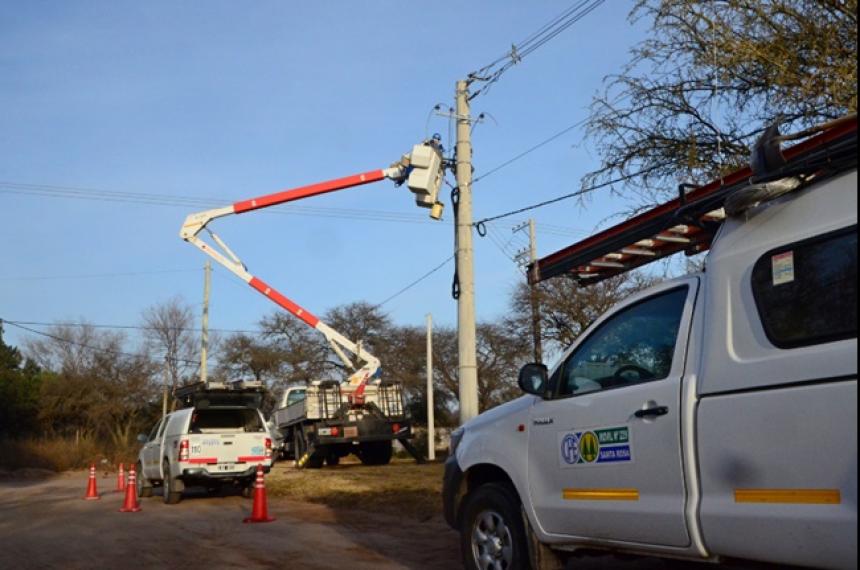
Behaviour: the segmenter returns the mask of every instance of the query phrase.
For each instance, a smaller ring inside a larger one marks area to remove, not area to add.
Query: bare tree
[[[219,359],[222,376],[233,379],[251,376],[254,380],[268,384],[278,379],[280,371],[284,362],[284,353],[279,347],[258,337],[243,333],[238,333],[226,338],[221,345],[219,353]]]
[[[623,189],[646,202],[671,194],[679,181],[703,183],[747,161],[749,145],[764,128],[779,118],[790,127],[807,127],[857,110],[857,0],[637,0],[629,18],[651,21],[649,37],[633,48],[630,63],[618,74],[607,77],[605,90],[593,103],[587,131],[602,157],[602,166],[584,179],[583,186],[628,177]]]
[[[653,279],[636,272],[619,275],[596,284],[583,286],[570,279],[558,278],[545,281],[536,286],[539,300],[542,341],[550,351],[563,351],[597,318],[625,297],[654,283]],[[517,337],[522,339],[531,338],[531,317],[530,292],[527,284],[521,283],[515,290],[510,301],[512,311],[508,319],[508,325]]]
[[[173,388],[192,379],[199,369],[199,354],[200,346],[199,337],[194,328],[195,319],[191,306],[181,298],[176,297],[165,302],[148,307],[142,315],[146,344],[154,360],[160,360],[166,365],[169,386]]]

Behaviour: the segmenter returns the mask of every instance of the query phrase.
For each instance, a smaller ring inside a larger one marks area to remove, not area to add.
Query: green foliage
[[[17,348],[6,345],[0,335],[0,437],[21,437],[34,433],[37,428],[36,414],[38,409],[40,388],[44,379],[50,375],[45,374],[30,360],[25,361]]]

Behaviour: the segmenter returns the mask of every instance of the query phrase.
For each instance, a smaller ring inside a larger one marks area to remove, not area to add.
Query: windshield
[[[195,411],[192,417],[189,429],[191,433],[231,432],[235,433],[256,432],[264,432],[265,428],[257,410],[248,408],[216,409],[209,408]]]

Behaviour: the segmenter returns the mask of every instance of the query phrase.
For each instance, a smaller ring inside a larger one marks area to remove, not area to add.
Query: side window
[[[757,260],[752,273],[752,288],[759,315],[768,339],[778,348],[792,348],[857,337],[857,225],[849,228],[772,250]]]
[[[172,416],[166,416],[161,423],[161,424],[157,432],[156,438],[159,439],[162,437],[165,430]]]
[[[287,402],[287,406],[288,406],[301,401],[305,399],[306,395],[306,391],[302,389],[303,390],[296,390],[292,392],[288,395]]]
[[[684,286],[642,301],[618,313],[605,322],[596,330],[569,356],[562,369],[560,381],[560,395],[576,395],[666,378],[670,372],[679,328],[689,288]]]
[[[152,429],[148,437],[148,441],[152,441],[156,439],[158,433],[160,428],[162,427],[164,423],[164,419],[162,418]]]

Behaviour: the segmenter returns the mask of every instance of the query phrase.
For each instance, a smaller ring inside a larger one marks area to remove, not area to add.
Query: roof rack
[[[815,181],[857,166],[857,118],[855,114],[832,122],[815,129],[820,134],[779,152],[779,141],[797,139],[801,134],[775,137],[763,142],[775,145],[777,157],[782,163],[762,177],[759,170],[747,166],[702,187],[680,184],[678,197],[538,260],[530,265],[527,273],[530,284],[566,274],[583,286],[596,283],[682,251],[692,255],[708,250],[716,232],[726,217],[725,205],[728,197],[753,182],[760,183],[802,175],[816,174]],[[757,144],[755,152],[770,152]],[[773,126],[772,133],[779,134]]]
[[[248,381],[241,380],[230,382],[197,382],[177,387],[173,390],[174,397],[181,403],[183,407],[233,406],[252,407],[259,408],[262,403],[262,396],[264,389],[262,382],[258,381]]]

